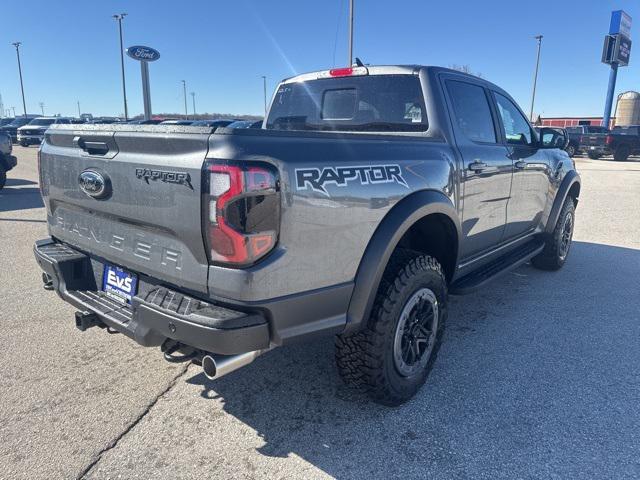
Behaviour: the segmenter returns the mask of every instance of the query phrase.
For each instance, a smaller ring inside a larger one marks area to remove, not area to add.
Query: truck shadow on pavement
[[[202,397],[220,399],[223,410],[255,430],[265,443],[258,451],[268,457],[298,456],[330,475],[339,478],[388,478],[401,474],[406,478],[451,477],[579,477],[584,476],[617,478],[640,471],[637,459],[637,427],[640,422],[637,400],[640,387],[640,316],[637,290],[640,267],[640,250],[574,241],[566,267],[558,272],[543,272],[526,265],[502,277],[479,292],[463,297],[451,297],[451,308],[445,338],[428,382],[414,400],[395,410],[368,402],[365,396],[340,383],[334,364],[332,339],[281,348],[264,355],[245,368],[211,383],[202,373],[191,377],[187,383],[202,386]]]
[[[27,209],[40,208],[44,206],[41,196],[40,191],[38,187],[23,187],[23,185],[37,185],[36,183],[28,180],[16,179],[7,179],[5,187],[0,192],[0,212],[14,211]]]

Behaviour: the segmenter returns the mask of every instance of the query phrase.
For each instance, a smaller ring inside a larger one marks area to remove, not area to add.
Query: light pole
[[[196,112],[195,96],[195,92],[190,92],[190,94],[192,97],[193,112],[194,118],[195,120]]]
[[[16,112],[15,107],[10,107],[11,110],[13,110],[13,116],[15,119],[16,115]]]
[[[537,56],[534,77],[532,95],[530,114],[530,122],[533,123],[533,116],[535,97],[539,65],[541,49],[541,42],[543,37],[542,35],[538,35],[534,37],[538,41]]]
[[[126,93],[125,75],[124,64],[124,49],[123,44],[122,21],[127,14],[127,13],[114,14],[113,17],[118,23],[119,29],[120,53],[121,59],[121,65],[122,87],[123,93],[124,109],[125,121],[128,121],[128,111]]]
[[[353,52],[353,35],[354,13],[354,0],[349,0],[349,61],[348,66],[352,66]]]
[[[264,114],[266,118],[267,112],[267,86],[266,79],[267,77],[263,75],[262,77],[263,81],[263,85],[264,105]]]
[[[44,110],[44,104],[43,102],[39,102],[39,106],[40,106],[43,117],[45,115]]]
[[[81,118],[81,112],[80,103],[81,102],[77,101],[78,117],[79,118]]]
[[[20,82],[22,98],[23,108],[25,118],[27,115],[23,84],[23,80],[21,68],[21,64],[19,48],[21,46],[21,42],[15,42],[11,44],[16,48],[16,52],[19,71]],[[14,117],[15,115],[15,109],[14,111]]]
[[[185,115],[185,119],[188,119],[187,102],[186,86],[186,82],[185,80],[181,80],[183,87],[184,107]]]

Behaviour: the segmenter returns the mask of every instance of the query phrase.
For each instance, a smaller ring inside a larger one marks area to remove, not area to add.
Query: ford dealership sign
[[[136,60],[141,61],[149,62],[154,61],[160,58],[160,53],[156,50],[150,47],[142,46],[133,46],[126,49],[127,55]]]

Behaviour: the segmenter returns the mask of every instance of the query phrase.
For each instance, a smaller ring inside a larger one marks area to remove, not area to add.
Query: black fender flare
[[[405,233],[419,220],[431,214],[444,214],[452,221],[456,229],[458,244],[461,238],[461,227],[457,211],[449,198],[441,192],[432,190],[426,190],[414,193],[404,198],[390,210],[382,220],[375,231],[366,248],[355,276],[354,287],[347,313],[347,322],[344,333],[355,331],[359,328],[363,320],[367,318],[371,311],[383,273],[394,250]],[[460,251],[456,245],[456,257]]]
[[[562,181],[558,190],[545,227],[545,233],[549,234],[553,232],[563,205],[571,189],[577,184],[579,189],[581,186],[581,179],[579,175],[575,170],[570,170],[565,176]]]

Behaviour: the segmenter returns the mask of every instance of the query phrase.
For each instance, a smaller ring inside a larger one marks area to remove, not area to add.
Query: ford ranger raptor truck
[[[271,348],[322,335],[336,335],[336,360],[341,377],[365,390],[378,402],[395,406],[411,398],[425,381],[436,356],[447,314],[448,294],[462,294],[482,286],[500,274],[526,262],[545,270],[561,269],[569,254],[581,179],[563,148],[567,144],[562,131],[542,128],[538,136],[512,98],[502,89],[483,79],[449,69],[420,66],[356,66],[298,75],[278,85],[262,129],[234,129],[185,126],[107,125],[57,125],[47,130],[40,154],[41,191],[46,206],[49,238],[36,242],[34,255],[42,269],[45,285],[78,309],[74,320],[81,331],[94,326],[122,333],[144,346],[159,346],[169,361],[196,361],[212,379],[241,367]]]

